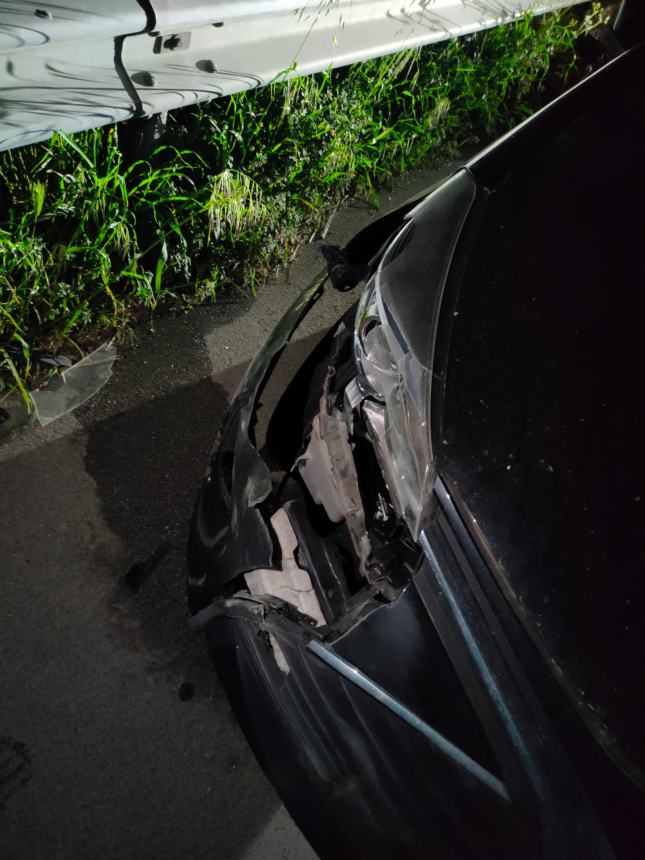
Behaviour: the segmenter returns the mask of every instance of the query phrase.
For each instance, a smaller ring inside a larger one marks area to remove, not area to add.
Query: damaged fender
[[[271,368],[302,319],[322,293],[327,276],[321,273],[297,299],[276,326],[264,346],[251,362],[233,398],[224,426],[218,435],[192,520],[188,554],[189,577],[188,582],[193,612],[200,609],[239,575],[258,568],[270,568],[273,563],[273,543],[267,520],[258,507],[267,500],[272,489],[271,472],[255,447],[252,428],[256,404]]]

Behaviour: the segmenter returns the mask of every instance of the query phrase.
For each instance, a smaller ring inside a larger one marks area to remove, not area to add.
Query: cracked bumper
[[[271,567],[273,562],[273,541],[268,527],[269,511],[262,510],[272,491],[271,471],[255,447],[253,428],[255,412],[260,394],[277,359],[302,320],[322,293],[326,276],[321,274],[297,299],[282,318],[250,364],[234,396],[217,438],[209,466],[196,505],[191,525],[188,549],[188,586],[192,612],[201,609],[240,575],[253,569]]]

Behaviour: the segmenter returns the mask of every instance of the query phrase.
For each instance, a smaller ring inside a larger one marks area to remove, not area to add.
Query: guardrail
[[[69,4],[0,0],[0,150],[47,139],[55,130],[73,132],[136,117],[144,117],[265,84],[277,78],[307,74],[477,31],[510,21],[529,11],[537,14],[586,0],[381,0],[184,0],[69,0]]]

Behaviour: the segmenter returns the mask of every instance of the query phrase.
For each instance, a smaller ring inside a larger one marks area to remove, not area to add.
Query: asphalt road
[[[253,758],[211,668],[201,636],[190,631],[184,592],[184,546],[192,506],[219,422],[246,365],[280,316],[322,265],[314,244],[304,247],[290,268],[262,290],[254,302],[240,294],[179,317],[158,319],[153,330],[139,328],[132,343],[123,345],[112,379],[90,403],[46,428],[25,427],[0,442],[0,858],[223,858],[253,860],[315,857]],[[328,291],[305,322],[264,399],[277,395],[302,357],[356,297]],[[325,240],[341,244],[375,215],[366,205],[356,204],[338,212]],[[384,212],[436,181],[437,170],[417,171],[381,199]],[[136,594],[125,584],[125,576],[137,564],[150,573]],[[191,685],[195,695],[185,701],[179,696],[181,685]]]

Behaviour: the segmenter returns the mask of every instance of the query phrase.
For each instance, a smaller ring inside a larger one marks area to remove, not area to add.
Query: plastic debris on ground
[[[37,419],[43,427],[74,410],[98,392],[108,380],[112,373],[113,364],[117,356],[117,350],[111,343],[105,343],[51,380],[41,388],[31,393]]]

